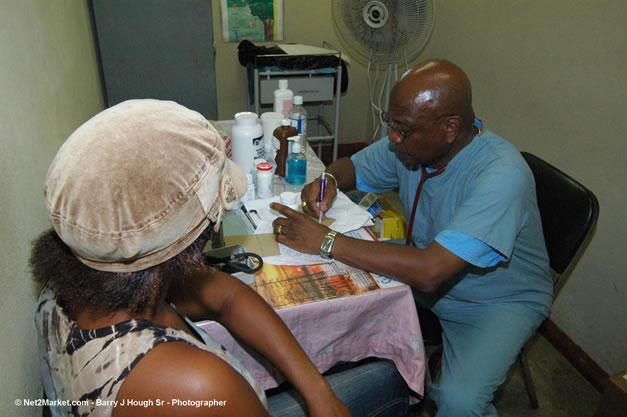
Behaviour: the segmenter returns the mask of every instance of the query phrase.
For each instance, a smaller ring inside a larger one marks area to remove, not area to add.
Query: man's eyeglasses
[[[381,121],[388,129],[393,130],[397,132],[401,138],[401,141],[405,141],[408,137],[412,135],[416,132],[427,127],[428,126],[433,123],[448,115],[442,115],[434,119],[419,127],[414,128],[409,130],[403,130],[399,127],[398,123],[393,120],[389,112],[381,112]]]

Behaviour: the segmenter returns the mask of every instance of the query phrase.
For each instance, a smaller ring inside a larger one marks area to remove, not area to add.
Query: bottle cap
[[[257,170],[262,171],[271,171],[272,169],[272,164],[268,162],[262,162],[258,164],[257,165]]]
[[[300,153],[301,151],[301,146],[299,142],[297,141],[295,141],[292,146],[292,152],[295,153]]]
[[[281,113],[275,112],[265,112],[261,114],[260,118],[261,118],[263,122],[276,121],[278,120],[279,122],[283,119],[283,115]]]
[[[279,87],[279,89],[287,89],[288,87],[288,80],[286,79],[280,79],[278,83]]]
[[[296,105],[302,105],[303,103],[303,97],[301,96],[294,96],[293,99],[293,103]]]
[[[291,126],[291,120],[287,118],[283,118],[285,119],[282,119],[281,124],[283,126]]]
[[[245,125],[254,125],[256,124],[258,119],[258,115],[256,113],[250,112],[239,112],[234,115],[234,116],[236,123],[236,124]]]
[[[296,204],[296,197],[297,197],[296,193],[295,193],[287,191],[280,194],[280,203],[284,205],[291,205]]]

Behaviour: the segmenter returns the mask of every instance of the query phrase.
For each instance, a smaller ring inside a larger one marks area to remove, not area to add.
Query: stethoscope
[[[406,238],[405,245],[410,245],[415,215],[419,199],[423,186],[427,179],[434,177],[441,174],[445,171],[446,165],[437,170],[430,172],[427,171],[426,167],[423,166],[421,170],[422,175],[418,185],[413,204],[410,220],[409,226],[407,232]],[[474,125],[479,129],[478,136],[483,134],[486,128],[485,123],[479,119],[475,119]]]

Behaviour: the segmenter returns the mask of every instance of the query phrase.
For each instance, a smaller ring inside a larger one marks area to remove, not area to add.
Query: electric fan
[[[435,7],[434,0],[330,0],[335,25],[342,41],[356,57],[368,60],[368,74],[370,86],[370,69],[373,62],[378,68],[378,64],[387,65],[385,84],[384,104],[375,105],[373,92],[377,88],[371,86],[371,102],[373,109],[379,112],[387,110],[389,103],[389,95],[393,77],[397,72],[399,63],[407,63],[423,49],[430,37],[433,29],[435,18]],[[387,135],[387,128],[383,124],[382,129],[382,136]],[[378,116],[372,120],[380,120]],[[381,91],[383,95],[383,86]]]

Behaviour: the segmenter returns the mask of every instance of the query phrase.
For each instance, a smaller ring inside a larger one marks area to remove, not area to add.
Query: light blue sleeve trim
[[[435,240],[441,245],[459,257],[476,266],[485,268],[497,265],[499,262],[507,260],[507,258],[487,244],[482,241],[464,233],[451,230],[444,230],[436,236]]]
[[[356,188],[357,190],[365,192],[381,193],[386,191],[379,190],[372,187],[371,187],[362,181],[358,173],[356,172],[355,176]],[[353,160],[355,153],[352,157],[351,155],[351,160]]]

